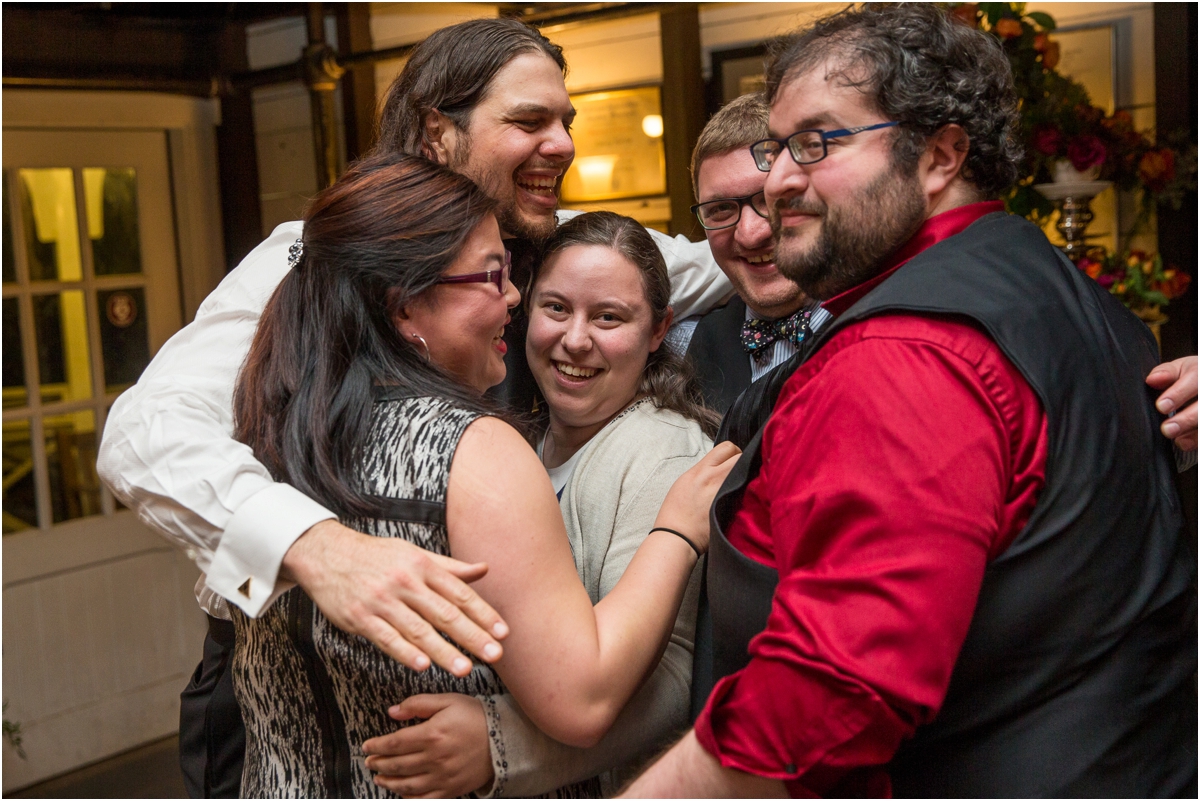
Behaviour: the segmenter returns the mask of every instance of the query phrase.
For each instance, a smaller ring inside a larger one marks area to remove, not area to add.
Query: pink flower
[[[1062,143],[1062,134],[1056,127],[1049,125],[1039,125],[1032,131],[1032,145],[1034,149],[1043,154],[1049,156],[1057,155]]]
[[[1111,274],[1102,274],[1095,279],[1100,286],[1107,290],[1111,288],[1116,281],[1116,277]]]
[[[1076,170],[1083,172],[1095,165],[1103,164],[1107,156],[1107,150],[1099,138],[1093,135],[1081,135],[1073,139],[1068,145],[1066,155]]]

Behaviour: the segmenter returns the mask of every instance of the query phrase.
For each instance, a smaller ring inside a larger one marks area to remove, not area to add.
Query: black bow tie
[[[741,331],[741,340],[744,350],[753,357],[756,363],[760,364],[765,361],[771,345],[778,340],[785,340],[797,345],[801,343],[808,334],[812,308],[806,307],[787,317],[776,320],[767,320],[755,318],[749,318],[744,321]]]

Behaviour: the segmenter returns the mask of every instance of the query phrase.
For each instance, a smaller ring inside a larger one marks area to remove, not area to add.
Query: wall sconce
[[[663,119],[661,115],[655,114],[644,116],[641,123],[643,132],[650,138],[660,138],[663,134]]]

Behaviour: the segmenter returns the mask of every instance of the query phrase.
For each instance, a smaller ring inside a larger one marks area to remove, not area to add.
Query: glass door
[[[117,505],[98,480],[95,469],[96,450],[108,408],[119,393],[136,381],[153,353],[180,324],[180,305],[165,134],[158,132],[5,131],[4,142],[3,209],[3,531],[5,535],[86,518],[112,515]]]

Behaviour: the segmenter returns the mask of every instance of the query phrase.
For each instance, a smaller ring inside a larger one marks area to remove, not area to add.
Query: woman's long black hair
[[[446,398],[467,409],[496,413],[484,398],[427,361],[425,352],[404,339],[396,329],[392,315],[409,300],[434,284],[459,253],[474,228],[494,210],[494,203],[467,178],[419,157],[391,153],[375,155],[352,166],[338,182],[313,197],[304,213],[303,256],[276,289],[265,310],[234,391],[235,438],[248,445],[277,481],[287,482],[341,516],[379,516],[378,504],[357,491],[355,471],[368,437],[375,385],[393,385],[413,395]]]

